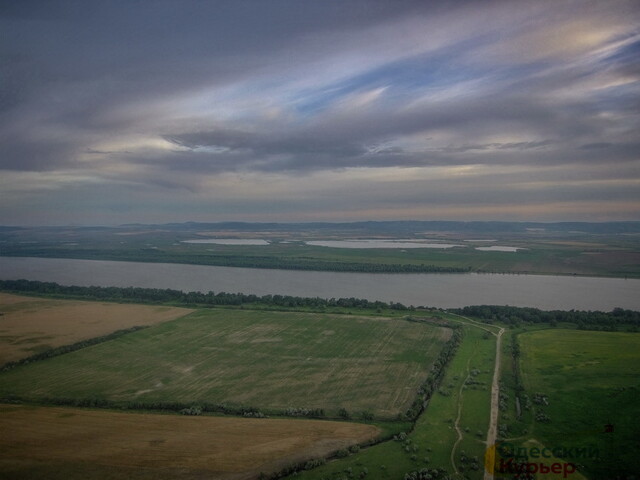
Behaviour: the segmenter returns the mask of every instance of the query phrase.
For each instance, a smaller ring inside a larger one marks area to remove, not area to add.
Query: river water
[[[640,279],[502,274],[378,274],[259,269],[173,264],[14,257],[0,257],[0,279],[23,279],[57,282],[66,285],[169,288],[186,291],[240,292],[259,295],[272,294],[329,298],[352,297],[397,302],[407,305],[449,308],[483,304],[525,306],[545,309],[610,310],[616,307],[640,310]]]

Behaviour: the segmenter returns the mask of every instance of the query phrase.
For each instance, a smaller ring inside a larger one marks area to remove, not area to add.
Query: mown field
[[[7,455],[0,460],[6,478],[257,478],[256,458],[266,458],[259,470],[271,473],[295,463],[339,453],[337,459],[298,475],[314,479],[360,476],[394,479],[422,468],[440,468],[452,474],[478,480],[482,477],[495,349],[495,327],[476,324],[456,316],[432,311],[433,317],[463,325],[464,337],[441,382],[412,429],[409,422],[384,422],[403,417],[453,331],[421,318],[416,321],[375,316],[368,310],[366,316],[348,314],[218,308],[208,308],[66,354],[15,367],[0,374],[0,397],[26,400],[32,404],[89,400],[108,400],[110,406],[143,409],[172,401],[194,406],[210,404],[251,407],[273,417],[290,409],[322,409],[326,417],[341,418],[345,411],[353,421],[378,421],[374,436],[398,435],[397,439],[359,450],[354,444],[369,441],[373,436],[346,439],[324,430],[300,440],[286,429],[245,448],[242,440],[262,431],[273,419],[250,419],[257,423],[248,430],[205,423],[214,420],[248,420],[229,417],[160,415],[140,412],[123,414],[112,411],[51,407],[5,406],[0,415],[0,428],[17,433],[10,437]],[[95,449],[66,440],[68,434],[83,439],[99,437],[107,443],[95,442]],[[222,439],[220,448],[201,435],[215,433]],[[131,440],[116,448],[121,432],[128,432]],[[192,428],[191,433],[184,433],[174,421]],[[204,443],[200,448],[190,443],[194,439]],[[285,421],[295,423],[301,419],[289,418]],[[225,470],[230,463],[236,471]],[[153,418],[156,425],[144,423]],[[113,432],[105,424],[114,424]]]
[[[0,292],[0,366],[10,361],[15,361],[57,347],[108,334],[114,331],[135,326],[145,326],[160,323],[186,315],[193,310],[162,306],[122,305],[111,303],[90,302],[47,299],[14,295]]]
[[[96,398],[119,402],[208,402],[255,407],[268,413],[289,408],[322,408],[328,416],[337,416],[343,407],[355,418],[363,412],[371,413],[377,418],[392,418],[404,412],[414,399],[419,385],[427,376],[434,360],[452,331],[445,328],[391,319],[340,315],[271,312],[219,309],[207,309],[71,353],[16,368],[0,374],[0,395],[31,399],[52,398]]]
[[[326,456],[336,450],[370,440],[380,432],[376,426],[343,422],[279,419],[255,419],[212,417],[192,417],[96,411],[84,409],[0,405],[0,478],[13,480],[43,478],[54,480],[99,479],[181,479],[191,480],[209,478],[237,480],[255,478],[262,472],[269,473],[297,463]]]
[[[582,465],[587,478],[614,478],[618,475],[625,477],[640,471],[640,462],[636,454],[640,447],[640,429],[636,420],[640,417],[640,335],[633,333],[601,332],[555,329],[545,329],[518,334],[521,353],[520,369],[525,393],[529,399],[529,408],[524,401],[521,426],[514,422],[515,443],[536,442],[551,449],[557,448],[569,453],[563,460]]]
[[[425,411],[418,419],[412,431],[393,440],[360,451],[316,469],[289,477],[304,480],[329,480],[347,478],[400,479],[407,473],[426,469],[443,469],[450,475],[458,474],[457,478],[482,479],[484,474],[483,459],[489,416],[491,384],[495,354],[495,337],[479,327],[466,323],[462,343],[448,367],[439,389],[432,397]]]

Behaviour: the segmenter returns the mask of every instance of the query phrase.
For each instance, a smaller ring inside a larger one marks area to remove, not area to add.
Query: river
[[[470,305],[489,304],[536,307],[543,309],[610,310],[616,307],[640,311],[640,279],[503,274],[377,274],[258,269],[176,264],[125,262],[44,258],[0,257],[0,279],[23,279],[57,282],[66,285],[169,288],[186,291],[240,292],[259,295],[272,294],[329,298],[352,297],[397,302],[407,305],[452,308]]]

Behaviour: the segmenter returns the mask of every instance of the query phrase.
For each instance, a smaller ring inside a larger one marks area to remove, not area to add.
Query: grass
[[[612,478],[617,475],[626,476],[640,471],[640,463],[635,453],[640,447],[639,432],[636,421],[640,414],[640,405],[637,400],[640,393],[640,336],[632,333],[580,331],[558,329],[549,329],[523,333],[518,336],[521,348],[521,372],[526,393],[531,399],[538,392],[548,397],[548,406],[532,404],[532,411],[523,415],[522,426],[513,432],[520,436],[514,440],[523,441],[533,438],[550,448],[574,449],[575,457],[565,456],[564,460],[581,464],[588,478]],[[542,412],[551,419],[548,423],[533,420],[534,412]],[[605,433],[606,424],[613,424],[613,432]],[[575,452],[585,447],[595,454]]]
[[[513,342],[519,342],[518,337],[528,332],[544,330],[549,328],[547,324],[534,324],[519,327],[515,329],[506,329],[504,333],[502,341],[501,374],[500,378],[501,392],[508,396],[505,403],[505,407],[500,412],[499,422],[504,432],[500,437],[517,438],[525,440],[529,438],[532,423],[534,418],[532,410],[526,410],[521,404],[520,415],[519,419],[516,404],[516,397],[520,391],[519,383],[522,381],[519,363],[514,358],[512,354]]]
[[[58,300],[19,296],[0,292],[0,366],[8,362],[18,360],[57,347],[105,335],[117,330],[138,326],[150,325],[174,319],[190,313],[190,309],[161,306],[123,305],[111,303]]]
[[[148,231],[133,235],[119,235],[107,230],[94,234],[75,232],[73,243],[60,232],[37,232],[5,234],[2,255],[159,262],[274,268],[299,268],[315,270],[339,270],[348,264],[359,265],[371,272],[379,265],[431,265],[442,268],[469,269],[476,271],[495,272],[631,277],[640,277],[640,252],[635,236],[583,234],[520,234],[498,233],[490,236],[497,241],[488,243],[474,243],[464,241],[477,235],[452,232],[433,236],[447,243],[465,245],[465,248],[439,249],[354,249],[321,247],[304,244],[303,240],[324,238],[319,232],[302,232],[273,236],[238,232],[236,236],[251,236],[270,239],[273,243],[259,246],[180,243],[183,239],[194,238],[195,233],[160,231]],[[526,248],[515,253],[505,252],[478,251],[473,247],[492,244]],[[332,239],[354,238],[349,232],[332,235]],[[23,243],[26,237],[31,243]]]
[[[255,419],[139,414],[80,409],[0,405],[0,478],[13,480],[39,478],[72,480],[89,478],[96,479],[126,478],[136,480],[156,479],[255,478],[262,472],[276,471],[290,465],[325,456],[336,450],[375,438],[380,430],[375,426],[342,422],[278,419]]]
[[[206,402],[255,407],[267,412],[289,408],[322,408],[330,416],[336,416],[340,408],[346,408],[354,418],[364,411],[372,412],[376,418],[393,418],[407,409],[450,333],[450,329],[392,319],[338,315],[215,309],[207,309],[79,351],[0,373],[0,395],[12,395],[35,400],[45,397],[84,398],[101,398],[113,401],[159,402],[163,401]]]
[[[459,471],[458,478],[481,479],[483,474],[482,460],[485,448],[484,441],[489,420],[490,390],[495,354],[495,338],[476,326],[467,323],[463,341],[447,370],[440,389],[445,394],[435,393],[426,410],[418,420],[406,439],[387,442],[368,448],[310,471],[296,475],[296,479],[307,480],[338,479],[348,477],[351,473],[355,478],[367,471],[366,478],[377,479],[394,479],[403,478],[405,473],[426,468],[443,468],[453,475],[454,468],[451,462],[451,453],[458,438],[454,425],[458,416],[458,406],[461,405],[459,422],[463,440],[455,447],[454,462]],[[462,386],[473,368],[480,371],[475,378],[486,385],[477,384],[475,389]],[[479,470],[471,470],[472,461],[461,462],[463,451],[468,460],[478,456]],[[477,434],[478,430],[482,430],[482,439]],[[453,321],[457,317],[448,317]],[[463,474],[461,467],[466,469]]]
[[[455,428],[456,420],[462,437],[453,453],[453,458],[456,468],[473,479],[482,477],[482,462],[489,419],[491,385],[495,355],[495,338],[477,327],[469,325],[465,327],[465,338],[456,356],[450,364],[440,390],[451,394],[447,396],[438,393],[432,400],[426,413],[418,422],[416,429],[416,441],[425,442],[431,449],[431,463],[440,466],[447,466],[447,470],[453,472],[452,458],[452,445],[456,444],[458,434]],[[478,457],[480,467],[477,471],[469,469],[469,462],[461,462],[463,454],[468,458]],[[469,379],[477,383],[469,384]],[[472,375],[472,371],[480,373]]]

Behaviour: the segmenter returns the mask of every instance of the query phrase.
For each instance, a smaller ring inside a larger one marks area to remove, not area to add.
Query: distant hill
[[[526,233],[533,234],[537,232],[552,233],[621,234],[640,233],[640,221],[610,222],[524,222],[478,221],[467,222],[457,221],[364,221],[360,222],[297,222],[287,223],[235,222],[193,222],[158,224],[127,224],[113,227],[95,226],[37,227],[0,226],[0,233],[18,230],[81,231],[92,231],[155,229],[186,232],[197,231],[254,231],[289,232],[302,231],[329,232],[343,232],[353,234],[377,234],[398,235],[431,232],[451,232],[488,234],[493,233]]]
[[[286,223],[234,222],[202,223],[194,222],[147,225],[140,224],[126,225],[117,228],[157,228],[187,231],[210,230],[225,230],[248,231],[264,230],[275,231],[306,231],[311,230],[324,231],[357,231],[369,233],[394,233],[449,232],[506,233],[522,233],[539,231],[565,233],[575,232],[601,234],[640,233],[640,222],[558,222],[554,223],[528,222],[475,221],[471,222],[451,221],[364,221],[358,222],[330,223],[332,222]]]

